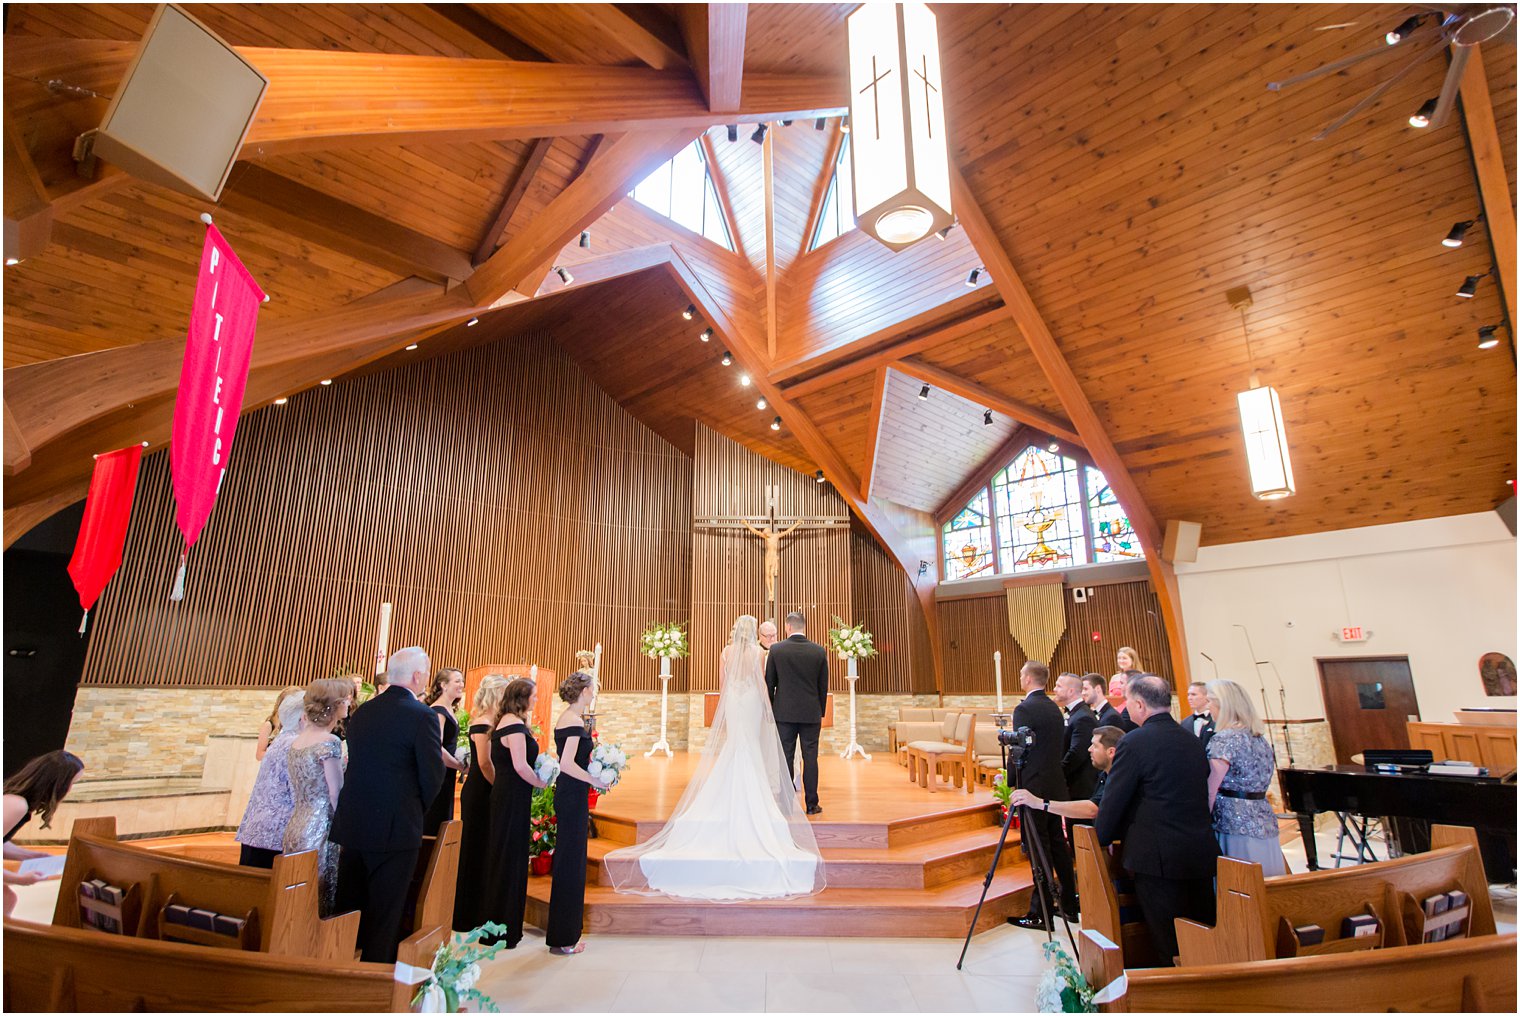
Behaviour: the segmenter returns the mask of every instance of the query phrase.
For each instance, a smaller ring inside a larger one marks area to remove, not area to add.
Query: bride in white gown
[[[813,894],[824,888],[824,867],[813,832],[804,814],[784,760],[764,680],[763,653],[757,642],[755,617],[739,616],[720,659],[721,695],[699,766],[676,808],[660,832],[646,842],[608,853],[604,862],[617,891],[716,901],[786,898]]]

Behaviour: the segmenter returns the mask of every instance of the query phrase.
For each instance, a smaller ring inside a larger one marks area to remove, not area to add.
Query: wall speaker
[[[1516,497],[1512,495],[1498,506],[1495,510],[1506,526],[1512,537],[1517,535],[1517,512]]]
[[[268,79],[225,42],[175,4],[165,4],[156,10],[136,55],[111,102],[94,140],[94,154],[141,178],[213,201],[217,201],[268,86]]]
[[[1161,558],[1174,563],[1196,561],[1201,533],[1201,524],[1176,520],[1169,520],[1166,525]]]

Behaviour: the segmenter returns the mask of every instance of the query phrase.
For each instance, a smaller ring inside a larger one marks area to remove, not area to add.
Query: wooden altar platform
[[[594,815],[598,836],[589,844],[586,931],[599,934],[888,937],[961,937],[967,933],[1000,830],[997,804],[988,790],[931,794],[908,781],[906,771],[883,754],[870,762],[841,760],[831,755],[820,759],[820,803],[825,811],[811,820],[826,864],[826,890],[801,900],[703,903],[617,893],[605,884],[602,860],[610,850],[654,836],[675,807],[699,758],[679,752],[672,759],[635,757],[622,784],[598,802]],[[1027,909],[1032,882],[1013,832],[976,925],[984,931]],[[541,928],[547,920],[550,878],[531,878],[526,920]]]

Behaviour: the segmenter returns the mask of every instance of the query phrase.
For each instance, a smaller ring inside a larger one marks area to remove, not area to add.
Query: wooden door
[[[1412,676],[1407,656],[1391,657],[1317,658],[1327,718],[1338,763],[1351,764],[1353,755],[1369,749],[1408,749],[1410,745],[1407,728],[1408,721],[1420,719]]]

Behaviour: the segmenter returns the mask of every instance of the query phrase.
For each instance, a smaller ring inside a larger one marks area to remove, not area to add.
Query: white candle
[[[392,604],[388,602],[383,602],[380,607],[377,636],[375,664],[373,674],[378,675],[386,671],[389,630],[392,611]]]
[[[590,711],[594,713],[599,689],[599,678],[600,662],[602,655],[602,645],[599,641],[594,644],[592,674]]]
[[[1003,712],[1002,684],[1001,677],[1001,651],[995,651],[994,655],[996,690],[996,711]]]

